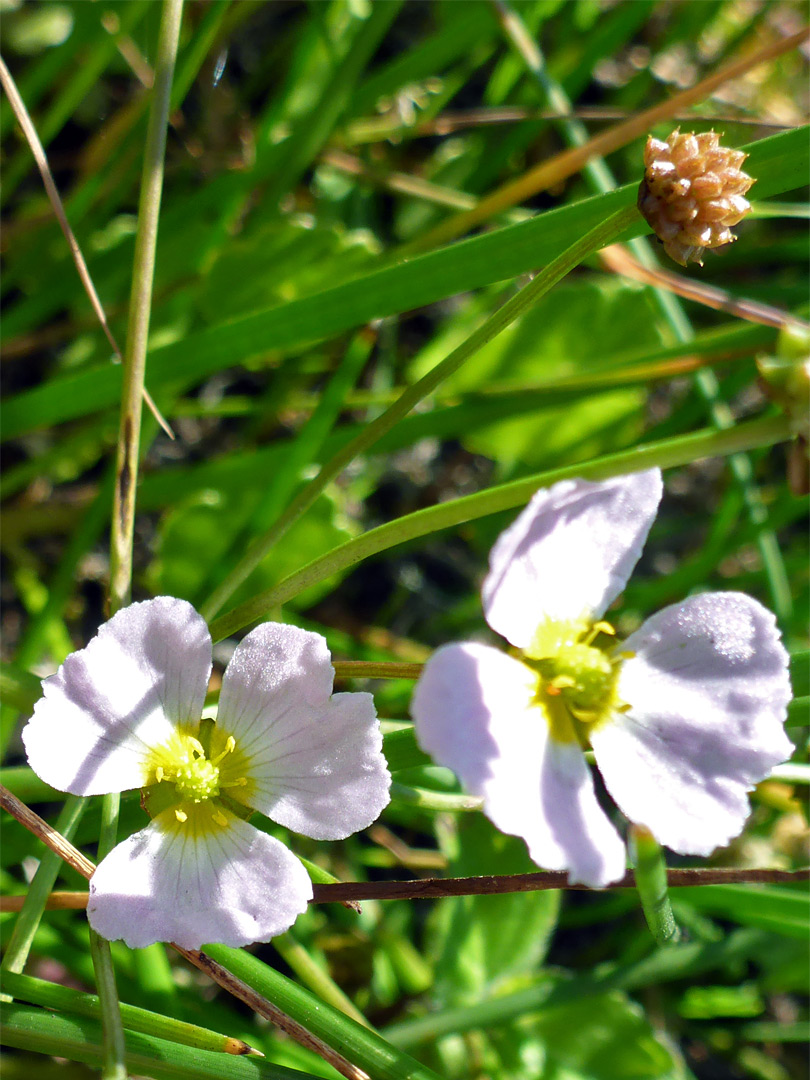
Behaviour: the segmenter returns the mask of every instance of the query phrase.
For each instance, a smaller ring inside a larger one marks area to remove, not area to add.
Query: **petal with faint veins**
[[[663,493],[661,475],[658,468],[600,482],[568,480],[538,491],[513,524],[502,533],[490,553],[490,568],[482,589],[485,616],[490,626],[518,648],[528,648],[541,622],[600,617],[624,587],[640,555]]]
[[[390,777],[382,751],[382,741],[372,696],[366,693],[342,693],[331,696],[334,671],[324,637],[283,623],[264,623],[247,635],[237,648],[223,677],[218,719],[223,732],[234,735],[241,760],[248,762],[247,778],[250,805],[284,826],[317,839],[338,840],[372,824],[389,801]]]
[[[312,893],[311,881],[303,865],[280,842],[220,808],[227,818],[227,827],[206,825],[207,808],[201,809],[199,822],[193,813],[181,827],[169,810],[119,845],[100,863],[91,880],[88,916],[91,927],[108,940],[122,939],[130,948],[141,948],[158,941],[173,942],[189,950],[214,942],[239,947],[257,941],[266,941],[286,931],[306,908]]]
[[[71,654],[52,677],[43,682],[43,695],[22,735],[30,765],[43,780],[60,790],[84,796],[136,788],[145,782],[144,765],[149,749],[165,742],[179,725],[197,729],[211,670],[211,639],[204,619],[185,601],[165,596],[125,607],[103,625],[85,648]]]
[[[570,881],[601,887],[621,877],[625,869],[624,845],[596,800],[591,774],[579,744],[572,738],[569,742],[552,739],[544,710],[533,701],[537,678],[527,666],[487,646],[468,644],[441,647],[430,659],[415,690],[412,706],[418,742],[437,762],[452,769],[469,792],[483,797],[485,813],[500,830],[523,838],[535,863],[550,870],[568,870]]]
[[[706,855],[740,833],[749,812],[747,792],[793,752],[783,726],[791,694],[786,655],[772,614],[745,594],[726,592],[694,596],[655,615],[627,640],[625,648],[636,655],[623,663],[618,682],[618,697],[630,707],[592,731],[591,742],[608,790],[630,821],[646,826],[660,842],[681,853]]]

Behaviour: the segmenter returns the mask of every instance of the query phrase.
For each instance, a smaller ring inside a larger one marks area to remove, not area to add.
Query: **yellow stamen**
[[[195,736],[188,736],[188,742],[200,757],[205,757],[205,751],[200,741]]]
[[[187,821],[188,816],[185,812],[181,810],[176,808],[174,812],[177,820],[182,823]]]
[[[606,621],[602,620],[594,623],[591,629],[581,643],[590,646],[600,632],[610,636],[615,636],[616,632],[613,626]]]
[[[223,827],[228,826],[228,819],[221,811],[217,810],[212,814],[212,820],[219,825]]]
[[[234,752],[236,745],[233,735],[229,735],[226,742],[225,747],[221,753],[214,758],[211,759],[212,764],[216,765],[229,753]]]

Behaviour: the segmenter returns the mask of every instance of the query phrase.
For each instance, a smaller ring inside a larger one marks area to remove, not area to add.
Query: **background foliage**
[[[146,384],[178,437],[173,442],[146,416],[136,535],[135,598],[168,592],[201,607],[323,463],[462,341],[519,285],[611,212],[634,201],[642,166],[640,137],[608,155],[612,192],[599,195],[594,172],[579,172],[496,217],[464,242],[434,247],[429,231],[482,196],[564,149],[575,129],[549,117],[564,90],[593,134],[711,73],[733,56],[802,28],[801,2],[526,0],[513,8],[546,56],[540,78],[509,41],[494,5],[480,1],[210,2],[186,5],[173,97]],[[807,894],[793,887],[740,885],[672,891],[683,943],[656,950],[633,892],[548,893],[364,903],[361,915],[337,905],[313,906],[282,939],[255,948],[252,975],[281,1006],[300,1018],[314,999],[294,997],[296,984],[323,1000],[324,1035],[373,1076],[574,1080],[801,1078],[808,1032]],[[778,352],[776,329],[659,295],[591,257],[336,478],[222,607],[227,611],[379,524],[510,481],[776,411],[757,378],[756,357]],[[103,621],[113,466],[121,382],[7,102],[3,99],[4,310],[3,782],[54,822],[61,802],[25,768],[18,734],[46,676]],[[116,339],[124,339],[140,165],[160,5],[146,0],[4,4],[4,55],[33,118]],[[796,778],[807,761],[807,503],[786,484],[786,446],[763,447],[730,458],[689,459],[666,473],[667,493],[644,556],[614,618],[623,635],[661,605],[705,588],[742,589],[774,608],[794,659]],[[487,635],[477,591],[489,548],[513,509],[429,533],[317,580],[265,614],[323,632],[336,659],[422,661],[442,642]],[[720,128],[727,144],[750,149],[756,211],[735,245],[685,276],[807,318],[807,231],[797,204],[807,179],[806,57],[794,49],[653,130]],[[293,836],[292,848],[343,880],[531,871],[523,844],[499,834],[478,814],[434,809],[457,790],[451,774],[421,763],[407,733],[387,743],[400,794],[368,833],[328,847]],[[267,1055],[263,1062],[178,1046],[179,1034],[126,1023],[132,1073],[164,1077],[334,1075],[318,1058],[277,1034],[160,946],[134,952],[113,947],[123,1002],[244,1039]],[[74,992],[43,1013],[37,988],[17,986],[6,1019],[5,1076],[92,1076],[100,1032]],[[759,787],[747,831],[714,863],[792,869],[807,862],[806,785],[775,779]],[[44,981],[93,991],[84,915],[47,911],[39,926],[26,972]],[[14,822],[4,826],[2,891],[23,893],[42,847]],[[390,732],[407,723],[410,680],[347,684],[372,689]],[[90,804],[72,838],[94,856],[100,810]],[[144,825],[136,794],[123,800],[120,836]],[[367,1043],[333,1009],[365,1020],[386,1040]],[[220,671],[234,645],[231,637],[215,647]],[[56,888],[84,885],[65,867]],[[6,941],[16,916],[1,916]]]

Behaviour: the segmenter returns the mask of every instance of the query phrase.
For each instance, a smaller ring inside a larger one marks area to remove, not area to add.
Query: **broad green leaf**
[[[676,1074],[672,1055],[656,1036],[650,1023],[641,1008],[618,991],[593,998],[585,1007],[578,1002],[542,1010],[539,1015],[523,1017],[516,1029],[504,1031],[496,1043],[501,1046],[505,1061],[513,1060],[510,1075],[516,1079],[527,1074],[520,1069],[528,1068],[540,1045],[543,1065],[535,1074],[539,1080],[671,1080]]]

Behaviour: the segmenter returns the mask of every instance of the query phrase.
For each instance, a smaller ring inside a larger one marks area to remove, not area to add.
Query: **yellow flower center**
[[[170,755],[166,765],[157,765],[155,771],[157,783],[168,782],[174,783],[177,792],[181,799],[199,803],[211,798],[219,794],[219,772],[218,763],[226,753],[233,750],[235,745],[232,736],[226,749],[215,761],[208,760],[200,741],[192,736],[180,736],[181,745],[175,753]]]
[[[581,726],[602,723],[615,711],[626,709],[617,698],[616,687],[621,662],[629,654],[621,653],[612,655],[603,647],[592,644],[601,635],[612,636],[616,633],[610,623],[577,620],[567,622],[547,621],[539,627],[531,644],[524,652],[522,660],[537,676],[536,700],[544,709],[554,737],[562,741],[570,741],[575,736],[587,743],[587,734]]]
[[[186,824],[190,814],[195,822],[211,821],[222,826],[227,825],[226,809],[243,817],[250,816],[247,804],[251,786],[245,774],[247,762],[238,750],[234,737],[217,731],[213,721],[201,720],[196,736],[188,730],[178,729],[166,743],[152,750],[145,764],[145,783],[142,794],[142,804],[154,820],[172,809],[177,823]],[[199,811],[204,805],[208,808],[202,819]]]

